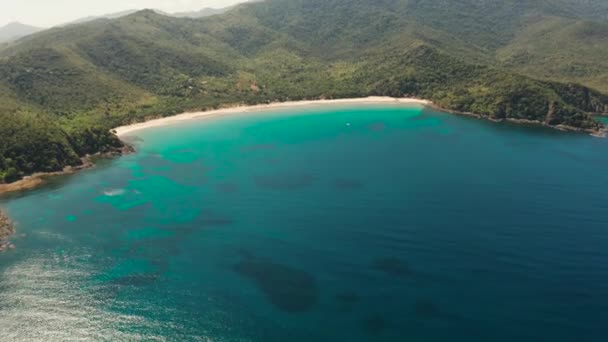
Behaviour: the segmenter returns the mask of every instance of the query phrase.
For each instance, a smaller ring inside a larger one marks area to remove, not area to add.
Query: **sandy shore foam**
[[[311,100],[275,103],[249,106],[237,106],[229,108],[208,111],[184,113],[177,115],[119,127],[115,128],[117,136],[124,136],[139,130],[154,127],[158,127],[180,122],[214,116],[222,115],[257,112],[274,109],[297,107],[321,105],[334,104],[390,104],[431,105],[430,101],[411,98],[372,97],[364,98],[341,99],[323,100]]]

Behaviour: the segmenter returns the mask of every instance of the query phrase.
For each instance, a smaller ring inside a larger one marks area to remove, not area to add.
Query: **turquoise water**
[[[19,224],[16,250],[0,255],[0,341],[60,340],[341,341],[599,341],[607,337],[608,307],[608,140],[535,128],[491,123],[413,108],[384,106],[355,108],[335,107],[229,116],[136,132],[139,153],[104,163],[96,169],[57,179],[42,189],[0,200]]]
[[[608,117],[597,117],[597,118],[599,121],[605,123],[603,124],[608,124]]]

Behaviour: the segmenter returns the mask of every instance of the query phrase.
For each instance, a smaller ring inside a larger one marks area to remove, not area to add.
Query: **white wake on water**
[[[121,196],[125,194],[127,190],[123,189],[108,189],[103,191],[104,195],[110,197]]]

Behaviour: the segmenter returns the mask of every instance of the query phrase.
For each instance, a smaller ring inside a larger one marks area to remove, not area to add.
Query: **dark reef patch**
[[[432,280],[433,278],[431,275],[411,268],[408,263],[400,259],[392,257],[382,258],[375,259],[372,263],[372,267],[374,270],[382,272],[392,276],[403,278],[407,278],[413,280]]]
[[[155,282],[159,279],[159,275],[155,273],[145,273],[141,274],[137,274],[129,275],[113,279],[112,279],[111,283],[115,285],[121,286],[140,287],[148,286]]]
[[[276,146],[275,144],[258,144],[256,145],[251,145],[242,147],[241,150],[243,152],[249,152],[262,151],[271,150],[277,147]]]
[[[279,164],[281,160],[277,158],[267,158],[263,161],[266,161],[264,162],[270,165],[274,165]]]
[[[417,317],[425,319],[448,319],[455,320],[460,318],[458,315],[447,313],[441,310],[435,303],[430,300],[424,299],[420,299],[415,302],[414,308],[414,312]]]
[[[418,317],[429,318],[433,318],[439,315],[440,311],[436,304],[429,300],[419,300],[415,302],[414,309],[415,313]]]
[[[340,293],[336,294],[335,299],[339,302],[343,304],[349,304],[349,305],[357,303],[360,299],[359,295],[354,292],[347,291]]]
[[[170,152],[170,153],[175,155],[182,154],[190,154],[194,152],[195,152],[195,150],[190,148],[185,148],[183,149],[175,150]]]
[[[382,315],[378,314],[374,314],[362,321],[362,327],[365,332],[370,335],[379,335],[387,329],[389,325],[387,320]]]
[[[431,117],[427,114],[429,113],[433,113],[433,110],[427,109],[425,109],[427,108],[423,109],[420,115],[416,115],[408,117],[407,120],[410,121],[424,121],[431,120]]]
[[[206,227],[223,226],[232,224],[234,221],[230,218],[213,213],[213,212],[206,211],[201,213],[194,223],[199,225],[204,228]]]
[[[314,182],[314,178],[309,175],[301,174],[303,175],[280,175],[270,176],[256,177],[255,182],[259,187],[276,190],[291,190],[300,189],[306,187],[310,185]]]
[[[154,209],[154,205],[152,201],[146,201],[146,202],[139,204],[136,205],[124,211],[120,211],[123,213],[128,213],[128,215],[135,215],[136,218],[141,216],[138,215],[144,215]]]
[[[255,257],[254,253],[247,249],[243,248],[239,248],[236,252],[238,256],[244,259],[251,259],[255,258]]]
[[[588,163],[593,161],[589,158],[586,158],[585,156],[567,151],[563,149],[557,149],[554,151],[560,155],[570,160],[583,163]]]
[[[390,275],[401,277],[411,277],[417,274],[413,271],[406,262],[396,258],[380,258],[373,261],[372,266],[375,270],[381,271]]]
[[[235,184],[231,183],[221,183],[216,185],[216,190],[221,193],[228,194],[230,194],[235,193],[239,191],[239,186]]]
[[[370,131],[379,132],[384,131],[386,128],[386,124],[383,122],[377,122],[369,125],[368,124],[368,128]]]
[[[107,172],[104,173],[103,182],[98,185],[98,191],[103,192],[109,188],[119,189],[128,188],[129,182],[133,178],[131,170],[127,169],[121,169],[113,168]]]
[[[154,210],[154,206],[151,201],[147,201],[142,203],[138,203],[128,209],[122,210],[113,206],[110,202],[103,202],[99,203],[104,207],[103,211],[108,215],[113,215],[116,217],[120,217],[121,220],[126,221],[139,219]],[[128,201],[130,193],[124,196]]]
[[[168,160],[163,158],[160,154],[148,154],[147,155],[140,157],[137,161],[140,166],[145,170],[156,169],[166,169],[170,168],[172,163]]]
[[[354,292],[347,291],[345,292],[337,293],[334,297],[337,303],[340,310],[347,311],[352,311],[357,303],[361,300],[358,294]]]
[[[315,305],[318,295],[318,289],[315,278],[309,273],[281,264],[256,258],[252,259],[243,259],[233,267],[234,271],[242,276],[251,280],[264,294],[269,301],[280,310],[291,313],[297,313],[309,311]]]
[[[203,164],[203,159],[198,159],[192,162],[175,162],[164,158],[160,155],[150,154],[139,159],[138,164],[142,167],[141,171],[148,176],[160,176],[168,179],[178,184],[186,186],[194,186],[206,181],[206,174],[212,169]]]

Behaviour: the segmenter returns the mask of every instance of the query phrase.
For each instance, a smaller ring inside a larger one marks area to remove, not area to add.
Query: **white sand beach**
[[[370,97],[363,98],[342,99],[322,100],[310,100],[287,102],[282,102],[267,104],[248,106],[238,106],[215,110],[185,113],[172,116],[119,127],[115,128],[115,131],[118,136],[124,136],[139,130],[154,127],[164,126],[169,124],[207,117],[211,117],[221,115],[256,112],[274,109],[309,106],[335,104],[389,104],[420,105],[431,105],[430,101],[413,98]]]

